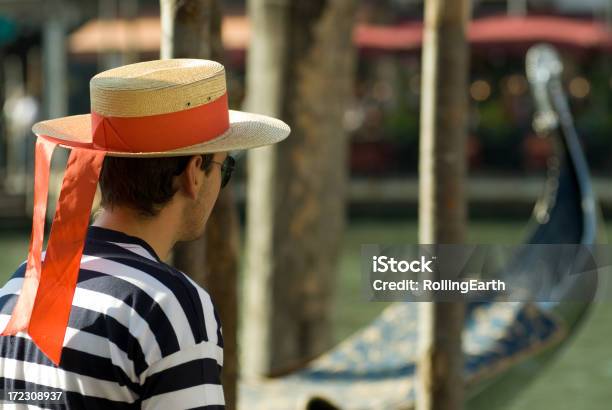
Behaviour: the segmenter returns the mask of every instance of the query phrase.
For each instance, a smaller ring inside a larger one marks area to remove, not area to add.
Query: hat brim
[[[263,115],[233,110],[229,110],[229,117],[230,127],[226,132],[212,140],[189,146],[167,151],[149,152],[132,152],[108,151],[106,156],[133,157],[166,157],[241,150],[273,144],[284,140],[290,133],[290,127],[281,120]],[[63,117],[36,123],[32,129],[35,134],[41,137],[49,137],[60,145],[67,148],[82,147],[90,147],[92,139],[92,127],[90,114]]]

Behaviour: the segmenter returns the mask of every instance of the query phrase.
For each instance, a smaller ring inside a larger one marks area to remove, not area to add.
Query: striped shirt
[[[56,366],[42,353],[24,332],[13,336],[0,336],[0,390],[63,391],[61,404],[41,404],[27,408],[96,409],[161,409],[165,410],[196,409],[216,410],[224,408],[224,398],[220,378],[223,361],[223,344],[219,320],[208,293],[181,272],[163,263],[148,244],[141,239],[99,227],[90,227],[87,234],[77,286],[74,296],[60,364]],[[0,290],[0,330],[6,326],[20,290],[25,270],[24,263]],[[26,408],[22,405],[0,404],[1,408]]]

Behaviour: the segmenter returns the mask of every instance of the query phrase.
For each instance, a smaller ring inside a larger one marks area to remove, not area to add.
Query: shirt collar
[[[157,261],[161,263],[162,262],[152,247],[147,242],[140,238],[126,234],[122,232],[96,226],[91,226],[88,228],[87,237],[88,239],[108,242],[111,242],[123,247],[130,251]],[[144,250],[148,256],[130,246],[131,245],[136,245]]]

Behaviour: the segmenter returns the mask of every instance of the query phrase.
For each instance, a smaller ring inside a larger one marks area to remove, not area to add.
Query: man
[[[138,63],[100,73],[91,80],[91,114],[46,121],[33,126],[37,135],[33,229],[28,259],[0,291],[0,379],[4,409],[28,404],[40,407],[80,409],[220,409],[225,407],[220,379],[223,358],[221,326],[208,293],[181,272],[164,263],[176,242],[200,237],[221,188],[229,181],[234,164],[227,152],[279,142],[289,134],[289,126],[273,118],[228,110],[224,67],[212,61],[178,59]],[[72,148],[44,260],[41,255],[50,158],[56,145]],[[102,206],[91,227],[87,227],[95,188],[99,179]]]

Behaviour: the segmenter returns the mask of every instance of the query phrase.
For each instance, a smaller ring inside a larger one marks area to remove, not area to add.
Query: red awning
[[[581,48],[597,48],[612,49],[612,32],[608,31],[604,24],[594,21],[561,17],[541,16],[515,17],[497,16],[474,20],[469,24],[468,35],[471,44],[478,45],[502,45],[531,44],[539,42],[546,42],[561,46],[571,46]],[[361,25],[356,28],[355,39],[360,48],[396,51],[406,51],[420,49],[422,41],[422,22],[416,22],[398,26],[381,26]]]
[[[536,16],[518,17],[496,16],[473,20],[470,24],[468,34],[471,43],[475,45],[527,45],[539,42],[547,42],[560,46],[568,46],[586,49],[601,49],[612,50],[612,34],[602,23],[590,20],[548,16]],[[155,52],[159,51],[160,35],[160,22],[158,17],[142,17],[130,20],[91,20],[71,35],[69,45],[71,53],[122,52],[128,51]],[[380,26],[360,24],[355,28],[354,37],[356,45],[361,49],[369,49],[385,51],[408,51],[420,49],[422,40],[422,23],[417,22],[392,26]],[[222,28],[222,37],[225,48],[231,51],[242,51],[249,47],[250,27],[248,18],[243,16],[224,17]]]

